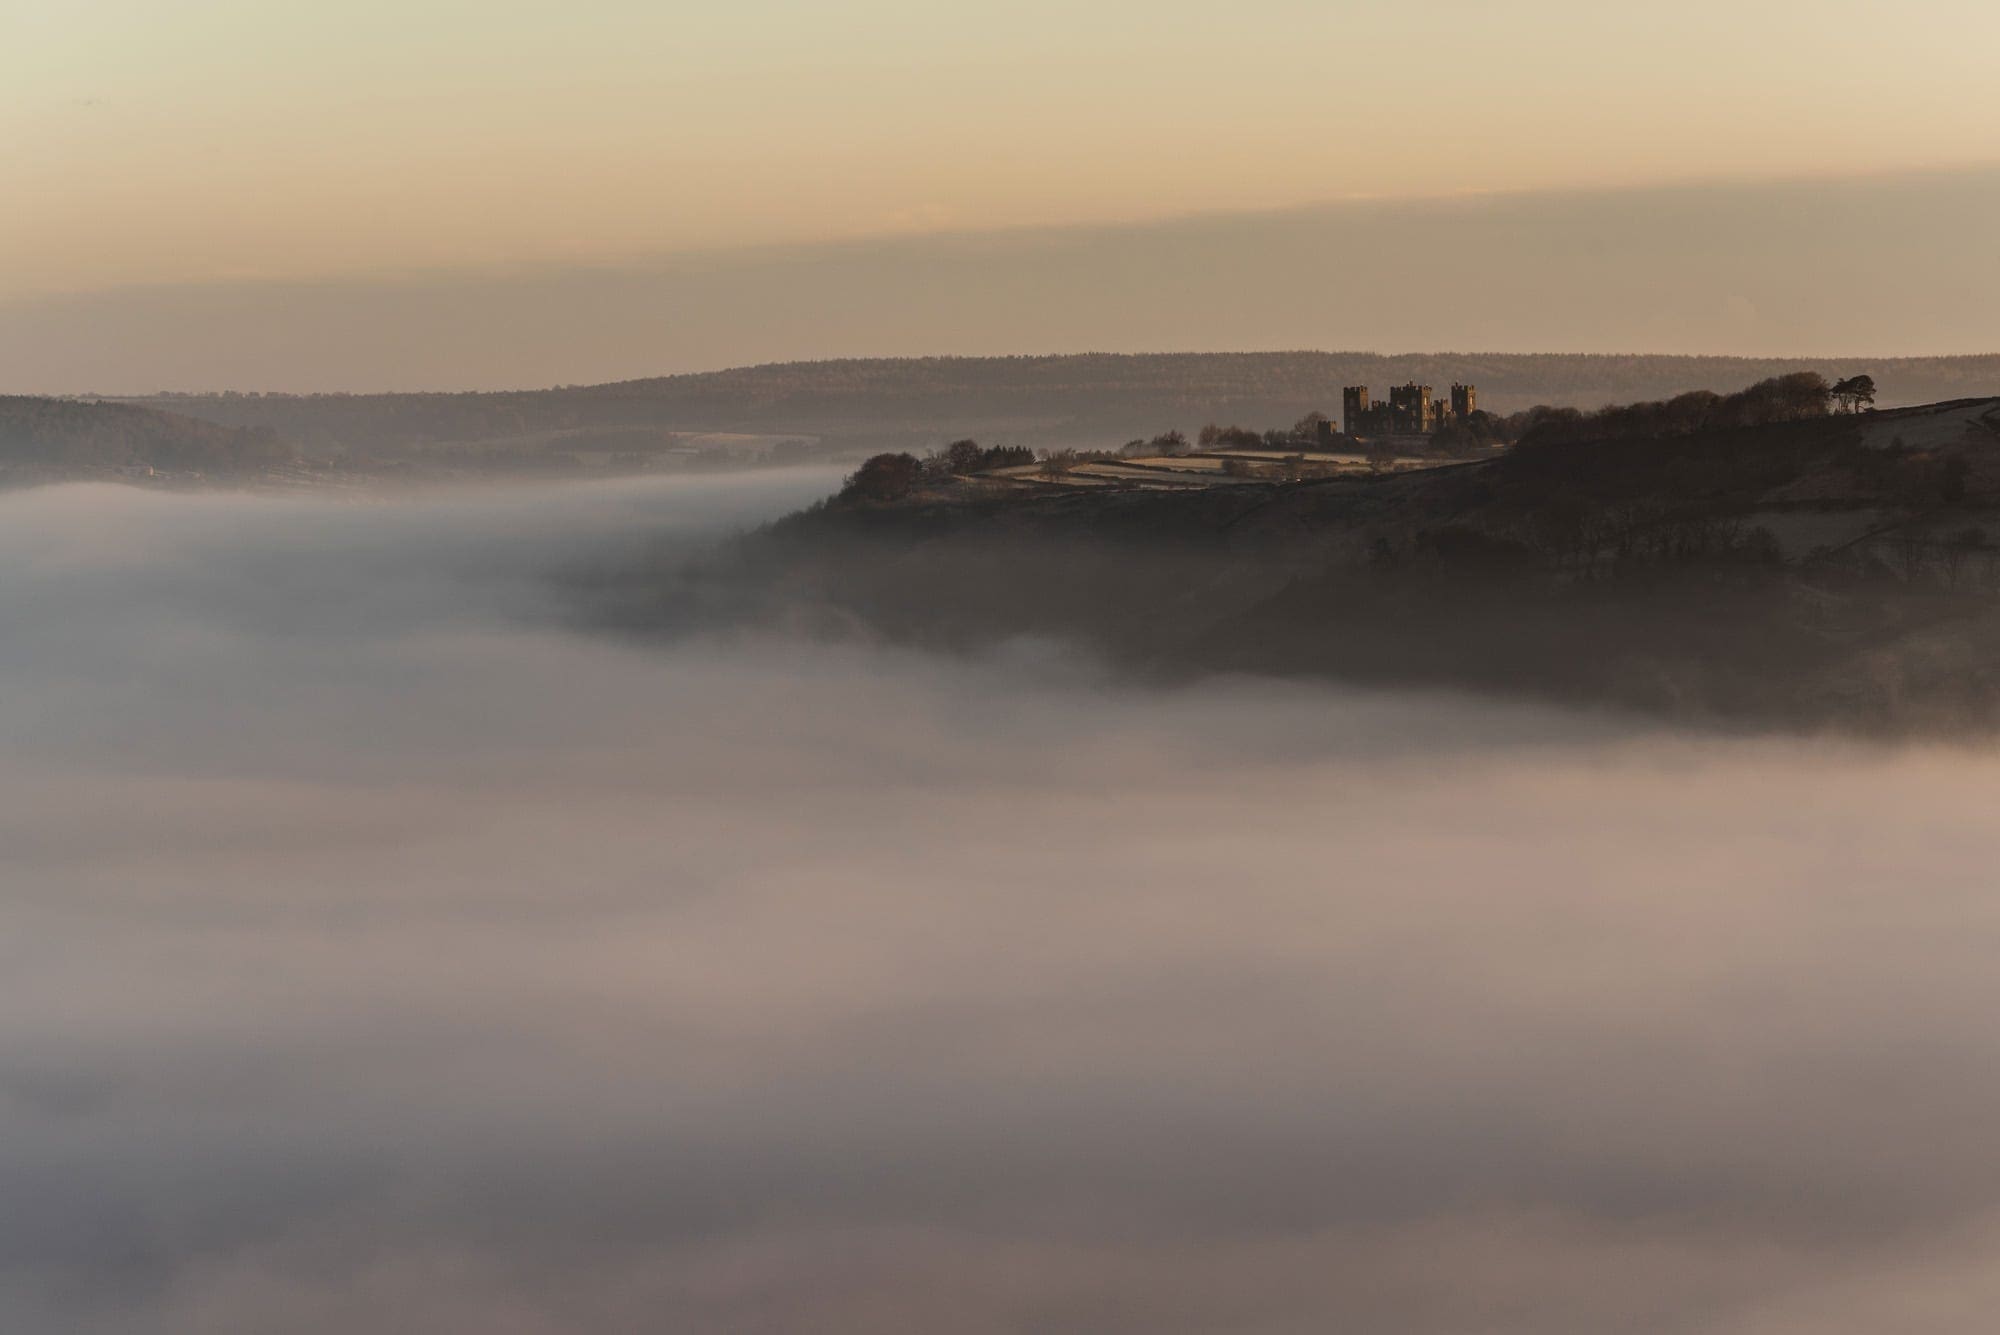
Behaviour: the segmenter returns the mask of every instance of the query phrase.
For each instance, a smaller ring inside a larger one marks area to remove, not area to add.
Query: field
[[[1456,461],[1433,459],[1396,459],[1376,468],[1361,455],[1284,452],[1271,450],[1231,450],[1175,456],[1158,456],[1078,462],[1062,472],[1053,471],[1043,464],[1030,464],[979,475],[979,482],[997,482],[1016,488],[1167,490],[1191,490],[1265,484],[1273,481],[1371,475],[1377,472],[1412,472]]]

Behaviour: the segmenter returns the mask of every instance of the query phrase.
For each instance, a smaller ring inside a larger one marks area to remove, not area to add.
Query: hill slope
[[[268,428],[223,425],[191,417],[125,404],[0,395],[0,479],[17,482],[142,468],[187,475],[232,475],[261,470],[291,461],[296,452]]]
[[[1655,438],[1524,446],[1496,460],[1383,477],[1165,492],[1143,490],[997,495],[966,487],[963,500],[831,504],[786,520],[743,544],[735,565],[695,577],[654,571],[621,613],[642,626],[747,597],[761,615],[806,616],[932,645],[966,648],[1024,635],[1069,638],[1139,670],[1176,674],[1236,670],[1501,691],[1760,725],[1939,730],[2000,727],[2000,398]]]

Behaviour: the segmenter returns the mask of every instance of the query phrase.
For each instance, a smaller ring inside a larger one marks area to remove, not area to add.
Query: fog
[[[1990,752],[1723,738],[1460,698],[1225,680],[1172,688],[1126,686],[1058,644],[1019,644],[977,661],[744,630],[623,641],[579,625],[569,574],[726,533],[823,492],[827,477],[792,474],[499,490],[333,503],[64,487],[0,499],[0,1329],[101,1332],[1043,1331],[1714,1332],[1766,1335],[1983,1330],[2000,1295],[2000,983]]]

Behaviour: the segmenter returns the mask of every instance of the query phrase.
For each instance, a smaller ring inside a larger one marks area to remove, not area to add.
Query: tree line
[[[903,499],[927,484],[941,483],[955,476],[972,476],[1004,468],[1024,466],[1039,462],[1034,450],[1019,446],[982,446],[974,439],[960,439],[920,457],[904,452],[878,454],[867,459],[856,472],[846,479],[839,497],[845,500],[888,502]]]
[[[0,397],[0,462],[75,468],[137,466],[216,473],[250,471],[295,461],[298,450],[268,430],[230,428],[197,419],[119,404],[22,396]]]
[[[1507,421],[1519,449],[1583,442],[1678,437],[1714,430],[1766,425],[1825,416],[1837,407],[1852,412],[1873,404],[1877,393],[1871,376],[1859,375],[1834,383],[1815,372],[1805,371],[1769,378],[1730,395],[1697,390],[1665,400],[1609,406],[1589,413],[1572,408],[1538,407]]]

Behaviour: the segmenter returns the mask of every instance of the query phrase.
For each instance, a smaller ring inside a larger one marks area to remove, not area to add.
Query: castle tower
[[[1432,386],[1418,384],[1414,381],[1390,390],[1391,426],[1392,433],[1410,435],[1429,434],[1437,423]]]
[[[1371,412],[1370,391],[1366,386],[1348,387],[1343,391],[1343,431],[1350,436],[1358,436],[1368,429],[1367,420]]]
[[[1477,409],[1477,387],[1467,384],[1454,384],[1451,389],[1451,410],[1453,418],[1462,421],[1470,417]]]

